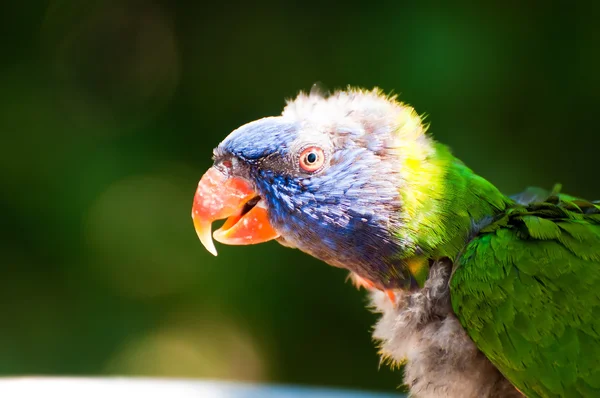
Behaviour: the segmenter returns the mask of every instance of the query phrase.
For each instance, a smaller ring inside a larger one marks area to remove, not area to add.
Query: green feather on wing
[[[543,199],[541,191],[530,191],[487,226],[469,243],[456,263],[451,283],[451,294],[454,311],[477,346],[519,390],[529,397],[600,397],[600,206],[596,203],[561,194],[555,190]]]

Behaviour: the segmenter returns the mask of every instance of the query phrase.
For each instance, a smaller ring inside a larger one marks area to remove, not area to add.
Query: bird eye
[[[321,148],[312,146],[305,149],[301,152],[300,157],[300,167],[305,171],[309,172],[313,172],[317,171],[321,169],[325,161],[325,156],[323,151]]]

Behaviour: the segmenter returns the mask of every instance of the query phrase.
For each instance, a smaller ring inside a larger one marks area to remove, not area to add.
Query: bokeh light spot
[[[180,292],[199,278],[203,268],[198,261],[200,250],[195,251],[198,247],[189,213],[191,206],[191,193],[185,190],[184,186],[169,180],[169,173],[128,177],[116,182],[97,198],[89,211],[86,227],[86,237],[90,252],[93,271],[102,279],[108,280],[115,290],[124,295],[143,298]]]
[[[199,319],[196,313],[179,314],[165,322],[165,326],[142,336],[136,336],[125,344],[123,348],[110,359],[106,367],[108,373],[129,375],[133,374],[162,377],[183,377],[253,381],[262,381],[266,378],[262,355],[252,338],[241,328],[230,320],[206,317]]]

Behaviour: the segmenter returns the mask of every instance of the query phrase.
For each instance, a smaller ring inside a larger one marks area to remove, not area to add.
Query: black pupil
[[[317,154],[313,152],[312,152],[308,154],[306,158],[307,162],[311,164],[316,162],[317,160]]]

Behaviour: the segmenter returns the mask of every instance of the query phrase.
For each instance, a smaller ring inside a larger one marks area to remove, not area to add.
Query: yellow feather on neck
[[[428,126],[424,125],[421,118],[413,108],[405,104],[397,103],[402,109],[398,116],[394,145],[400,160],[400,175],[403,183],[400,189],[402,201],[405,225],[404,238],[411,240],[410,238],[418,235],[421,229],[425,228],[435,230],[438,226],[439,219],[437,215],[441,199],[445,195],[443,183],[450,159],[437,157],[435,141],[426,134]],[[411,257],[415,253],[407,252],[405,257]]]
[[[395,146],[400,163],[400,175],[402,182],[400,188],[404,226],[398,233],[409,245],[401,258],[414,258],[418,246],[428,258],[449,257],[453,259],[463,246],[471,230],[471,223],[492,215],[505,208],[507,199],[493,185],[474,173],[459,160],[453,156],[449,148],[436,142],[426,134],[427,127],[411,106],[395,102],[395,98],[390,98],[403,110],[398,114]]]

